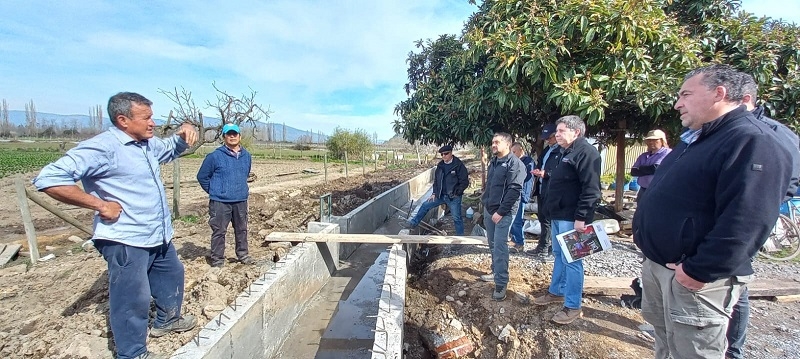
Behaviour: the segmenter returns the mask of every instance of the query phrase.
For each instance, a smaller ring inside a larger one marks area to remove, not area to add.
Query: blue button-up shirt
[[[96,211],[93,224],[94,232],[93,239],[105,239],[137,247],[155,247],[170,241],[174,233],[164,187],[160,175],[160,164],[170,162],[179,156],[188,146],[184,140],[175,135],[162,139],[154,137],[148,140],[137,141],[114,126],[107,131],[81,142],[58,160],[44,167],[32,183],[40,190],[56,186],[73,185],[80,179],[85,192],[106,201],[118,202],[123,207],[118,221],[110,222],[102,220]]]

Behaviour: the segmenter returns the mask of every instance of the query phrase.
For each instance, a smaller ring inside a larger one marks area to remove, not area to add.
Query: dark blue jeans
[[[446,203],[453,218],[456,234],[456,235],[460,236],[464,235],[464,230],[463,221],[461,215],[461,210],[462,196],[455,196],[451,197],[446,195],[441,198],[437,196],[433,201],[425,201],[418,210],[416,215],[409,221],[413,226],[417,226],[430,209],[436,208],[436,207]]]
[[[143,248],[130,246],[112,241],[99,239],[95,241],[95,246],[107,262],[109,281],[109,320],[114,339],[118,359],[126,359],[133,358],[146,352],[146,342],[151,296],[154,300],[156,308],[154,327],[164,327],[179,319],[184,292],[184,267],[178,258],[172,242],[151,248]]]
[[[744,358],[743,348],[746,338],[746,333],[749,320],[749,295],[747,287],[745,286],[742,291],[738,302],[734,305],[731,319],[729,320],[729,324],[726,335],[728,343],[728,347],[726,353],[726,357],[737,359]]]
[[[518,211],[515,216],[511,226],[510,233],[513,241],[515,245],[524,246],[524,236],[523,229],[524,221],[523,217],[524,211],[524,207],[525,203],[520,202]]]

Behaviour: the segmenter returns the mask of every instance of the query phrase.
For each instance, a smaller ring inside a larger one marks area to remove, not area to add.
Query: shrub
[[[374,146],[365,131],[361,130],[350,131],[337,127],[332,135],[328,139],[326,146],[332,158],[337,159],[344,159],[344,152],[348,153],[349,158],[361,158],[361,153],[371,152]]]

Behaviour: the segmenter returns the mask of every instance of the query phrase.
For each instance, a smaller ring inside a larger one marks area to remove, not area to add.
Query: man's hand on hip
[[[119,203],[111,201],[105,201],[103,205],[98,209],[98,214],[103,221],[112,222],[116,221],[119,217],[122,211],[122,207]]]
[[[495,212],[492,216],[492,220],[495,224],[499,223],[499,221],[504,217]]]
[[[433,194],[429,197],[428,201],[430,202],[431,201],[435,201],[436,199],[436,198],[435,194]]]

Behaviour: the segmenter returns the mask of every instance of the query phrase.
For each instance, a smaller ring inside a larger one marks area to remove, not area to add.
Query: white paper
[[[582,233],[577,233],[575,229],[556,235],[559,245],[562,250],[568,263],[571,263],[578,259],[584,258],[592,254],[611,249],[612,246],[604,227],[601,223],[592,223],[586,227],[586,232]]]

